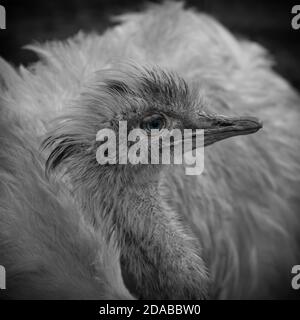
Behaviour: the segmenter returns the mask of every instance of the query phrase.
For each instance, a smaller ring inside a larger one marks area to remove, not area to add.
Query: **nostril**
[[[216,126],[221,127],[225,127],[232,126],[233,124],[232,122],[228,121],[217,120],[215,123]]]

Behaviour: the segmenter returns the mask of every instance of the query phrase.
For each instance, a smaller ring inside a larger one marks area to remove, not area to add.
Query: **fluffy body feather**
[[[124,286],[119,265],[119,256],[117,248],[111,243],[106,243],[100,230],[96,231],[85,223],[81,210],[74,205],[71,195],[66,192],[59,183],[50,182],[45,178],[44,165],[45,161],[39,153],[39,145],[38,140],[30,131],[23,128],[16,115],[11,116],[9,110],[4,110],[1,104],[0,136],[1,148],[0,191],[1,195],[0,204],[0,258],[7,271],[7,290],[1,290],[0,298],[11,299],[133,299]]]
[[[146,12],[126,15],[117,18],[122,23],[101,35],[81,33],[65,42],[52,42],[28,47],[39,55],[41,60],[28,68],[20,67],[17,71],[4,61],[0,61],[1,81],[1,134],[0,263],[7,267],[9,277],[7,283],[13,283],[12,298],[29,297],[18,288],[29,286],[33,298],[41,294],[51,299],[57,290],[63,289],[62,297],[124,298],[129,297],[120,277],[117,252],[102,239],[101,224],[105,230],[106,222],[102,220],[94,227],[98,216],[85,214],[94,210],[85,191],[87,184],[78,187],[86,197],[83,202],[68,191],[73,182],[64,179],[54,181],[46,179],[43,173],[46,155],[38,149],[45,134],[49,134],[51,121],[65,112],[69,104],[77,104],[88,83],[92,81],[95,71],[105,74],[105,70],[118,68],[120,62],[133,61],[141,65],[157,65],[168,70],[174,70],[198,91],[213,112],[224,114],[247,114],[259,116],[264,121],[264,130],[252,136],[234,138],[207,149],[205,155],[205,172],[200,176],[185,176],[184,168],[176,166],[164,171],[160,184],[160,195],[174,212],[185,220],[197,237],[201,247],[201,265],[205,274],[204,260],[209,276],[209,296],[213,298],[274,298],[286,296],[290,293],[290,270],[294,264],[299,264],[299,180],[299,97],[289,84],[272,70],[272,63],[265,50],[256,43],[234,38],[228,31],[209,16],[183,9],[181,3],[167,3],[150,7]],[[113,185],[102,182],[98,187],[101,191]],[[83,179],[82,170],[76,169],[78,180]],[[73,124],[72,132],[84,128]],[[125,77],[124,82],[132,87],[131,79]],[[106,196],[118,201],[109,191]],[[45,284],[49,290],[43,291],[40,286]],[[94,127],[87,121],[86,128]],[[107,271],[106,264],[114,271]],[[146,228],[138,224],[134,228]]]

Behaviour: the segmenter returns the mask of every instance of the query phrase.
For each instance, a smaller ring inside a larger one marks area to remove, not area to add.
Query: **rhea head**
[[[185,81],[174,73],[164,71],[158,67],[148,68],[129,66],[120,70],[102,70],[95,73],[84,90],[62,117],[56,119],[55,125],[45,141],[44,146],[55,146],[52,151],[47,161],[47,169],[51,171],[63,163],[67,164],[64,169],[71,173],[75,166],[81,170],[80,179],[89,178],[89,186],[96,177],[107,184],[108,182],[121,183],[138,182],[149,178],[148,172],[152,178],[155,172],[159,172],[163,166],[151,165],[151,160],[148,161],[148,165],[143,164],[135,165],[130,164],[124,165],[118,163],[118,147],[115,148],[117,163],[101,165],[96,161],[96,150],[106,141],[96,141],[97,133],[103,129],[110,129],[114,131],[117,139],[116,147],[119,143],[119,127],[120,121],[126,122],[127,128],[127,134],[133,129],[141,129],[150,136],[152,131],[161,132],[168,130],[179,129],[183,134],[185,129],[193,129],[192,138],[197,139],[196,129],[204,129],[204,145],[208,146],[218,141],[239,135],[254,133],[262,127],[261,123],[254,117],[230,117],[211,113],[206,103],[206,97],[199,93],[199,88],[190,88]],[[177,141],[173,140],[170,145],[172,154],[172,148]],[[151,144],[149,139],[148,149],[151,156]],[[128,147],[132,146],[132,142],[126,140]],[[159,151],[162,152],[163,147],[160,143]],[[192,149],[197,145],[194,141]]]
[[[133,66],[117,70],[102,70],[95,73],[89,84],[63,116],[56,120],[55,125],[43,145],[51,149],[46,166],[49,173],[58,168],[68,177],[69,184],[82,205],[83,210],[96,226],[101,226],[108,235],[114,233],[122,255],[124,277],[131,280],[126,283],[138,297],[149,298],[202,298],[206,296],[207,278],[205,263],[201,256],[200,246],[188,230],[181,225],[175,213],[165,206],[156,187],[165,165],[141,164],[99,164],[96,159],[97,150],[105,142],[96,140],[97,133],[103,129],[111,129],[118,135],[120,121],[126,121],[128,133],[133,129],[142,128],[148,135],[154,129],[158,131],[177,129],[204,129],[204,145],[208,146],[216,142],[233,136],[253,133],[261,128],[260,122],[254,117],[227,117],[211,113],[205,99],[198,88],[192,88],[181,78],[173,73],[166,72],[158,68],[138,68]],[[192,138],[196,140],[197,134],[192,133]]]

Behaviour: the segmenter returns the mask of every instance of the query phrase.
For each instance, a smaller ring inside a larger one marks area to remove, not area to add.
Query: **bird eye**
[[[141,128],[144,130],[149,131],[156,129],[156,130],[160,130],[166,127],[166,120],[163,115],[157,114],[156,115],[152,115],[144,118],[141,124]]]

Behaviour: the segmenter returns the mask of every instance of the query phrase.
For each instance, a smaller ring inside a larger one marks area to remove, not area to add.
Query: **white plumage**
[[[203,271],[203,287],[206,269],[209,277],[208,291],[210,298],[269,298],[286,297],[290,292],[290,272],[293,265],[300,263],[299,250],[299,172],[299,96],[288,83],[272,70],[272,63],[265,50],[256,43],[237,39],[211,17],[191,10],[184,10],[181,3],[166,3],[162,5],[152,5],[146,12],[123,15],[117,19],[122,23],[101,35],[80,33],[64,42],[50,42],[28,47],[37,53],[41,60],[27,68],[21,66],[17,71],[4,60],[0,61],[1,82],[0,181],[0,264],[7,267],[7,296],[14,298],[131,298],[123,283],[118,260],[119,252],[125,249],[111,237],[111,244],[104,240],[107,226],[105,220],[91,224],[89,210],[94,210],[93,198],[82,199],[74,190],[67,176],[63,179],[47,179],[44,174],[47,152],[40,149],[40,144],[60,115],[72,105],[80,103],[80,95],[92,81],[94,72],[114,68],[125,68],[128,61],[144,66],[157,65],[164,69],[175,71],[191,85],[199,89],[199,95],[209,110],[221,114],[245,114],[258,116],[265,123],[262,131],[250,136],[233,138],[206,149],[204,173],[200,176],[185,176],[183,168],[177,167],[163,172],[161,194],[171,208],[186,220],[200,243],[199,251],[206,267]],[[204,297],[204,290],[199,295],[182,292],[181,297]],[[99,194],[108,187],[99,184]],[[175,293],[169,292],[168,298],[177,297]],[[79,189],[86,196],[83,183]],[[153,281],[153,274],[149,272],[149,282]]]

